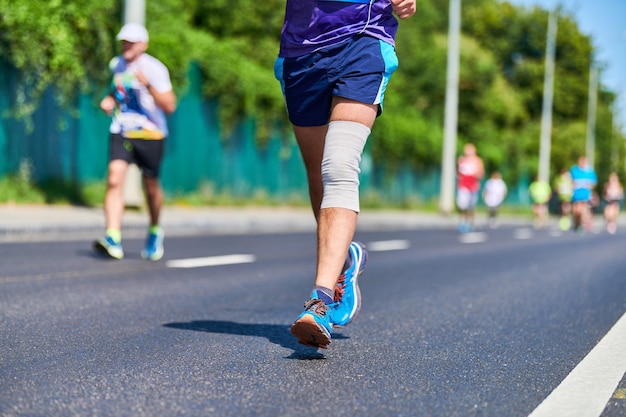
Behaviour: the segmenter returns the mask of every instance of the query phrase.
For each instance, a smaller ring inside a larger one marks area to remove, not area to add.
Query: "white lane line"
[[[254,255],[240,254],[232,254],[234,255],[215,256],[211,257],[193,258],[174,260],[167,261],[165,266],[172,268],[193,268],[224,265],[250,263],[255,262],[256,258]]]
[[[527,228],[524,228],[520,229],[516,229],[514,232],[514,239],[523,240],[530,239],[533,237],[534,233],[532,229]]]
[[[601,415],[612,395],[626,371],[626,356],[623,351],[626,344],[626,314],[624,314],[592,350],[571,372],[561,383],[528,417],[536,417],[573,416],[582,417],[597,417]]]
[[[483,232],[471,232],[469,233],[464,233],[459,235],[459,240],[461,243],[468,244],[487,242],[488,238],[487,234]]]
[[[386,241],[379,241],[371,242],[367,243],[366,247],[368,251],[375,252],[402,250],[408,249],[410,246],[410,242],[407,240],[390,240]]]

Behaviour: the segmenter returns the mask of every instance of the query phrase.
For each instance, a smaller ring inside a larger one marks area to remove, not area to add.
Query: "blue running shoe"
[[[141,254],[142,258],[153,261],[156,261],[161,259],[164,253],[164,249],[163,245],[164,235],[161,229],[157,233],[149,233],[147,237],[144,250],[142,250]]]
[[[322,300],[318,298],[317,292],[313,291],[311,298],[304,305],[304,310],[298,317],[290,329],[292,334],[297,337],[300,344],[316,348],[322,348],[326,349],[331,342],[332,325],[328,313],[329,307]]]
[[[361,295],[357,280],[362,272],[364,271],[367,260],[367,252],[364,245],[359,242],[351,242],[348,254],[349,260],[348,265],[339,279],[335,291],[334,299],[335,303],[329,306],[330,312],[330,320],[333,326],[340,327],[345,326],[352,322],[357,316],[361,307]]]
[[[115,241],[109,236],[104,236],[106,237],[100,238],[93,242],[93,247],[95,251],[101,254],[111,258],[119,260],[123,259],[124,255],[123,249],[121,244]]]

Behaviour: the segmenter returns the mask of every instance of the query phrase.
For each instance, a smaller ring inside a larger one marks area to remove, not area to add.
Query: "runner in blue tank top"
[[[592,214],[591,211],[591,203],[593,190],[597,183],[597,177],[593,168],[588,163],[586,156],[580,156],[576,165],[572,166],[570,173],[573,181],[572,208],[574,230],[581,233],[583,225],[587,231],[591,229]]]
[[[318,348],[325,348],[330,344],[332,328],[349,324],[359,313],[361,302],[357,279],[365,267],[368,254],[362,244],[353,241],[359,209],[359,165],[364,146],[377,116],[381,114],[385,88],[398,64],[394,40],[398,26],[395,15],[402,19],[412,16],[416,9],[415,0],[287,0],[278,58],[275,65],[275,73],[282,86],[288,112],[307,172],[311,204],[318,227],[317,264],[313,290],[309,300],[291,328],[300,343]]]

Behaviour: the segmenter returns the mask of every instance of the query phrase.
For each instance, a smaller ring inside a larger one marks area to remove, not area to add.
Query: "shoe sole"
[[[121,260],[123,257],[123,253],[122,255],[118,257],[111,254],[104,245],[102,245],[99,241],[95,241],[93,244],[93,249],[98,253],[112,259]]]
[[[310,314],[307,314],[296,321],[291,327],[291,333],[296,337],[297,337],[300,344],[312,347],[326,349],[331,342],[330,334],[328,334],[324,328],[320,326]]]
[[[162,251],[157,251],[154,255],[150,256],[149,257],[145,251],[142,251],[141,255],[143,259],[152,261],[156,261],[160,260],[163,256],[164,254],[164,250],[160,250]]]

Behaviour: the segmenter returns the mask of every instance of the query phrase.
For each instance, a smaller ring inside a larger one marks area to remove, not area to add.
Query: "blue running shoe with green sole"
[[[358,285],[358,278],[364,270],[367,260],[367,251],[361,242],[351,242],[348,254],[350,260],[347,267],[340,278],[335,289],[334,304],[329,306],[330,321],[334,327],[342,327],[351,323],[357,316],[361,307],[361,296],[360,289]]]
[[[93,247],[95,251],[101,254],[111,258],[119,260],[123,259],[124,255],[123,249],[121,244],[115,241],[109,236],[104,236],[106,237],[100,238],[93,242]]]
[[[299,343],[308,346],[316,348],[322,348],[326,349],[331,342],[332,326],[328,312],[330,307],[325,304],[322,300],[318,298],[317,292],[313,291],[311,298],[304,305],[304,310],[298,317],[290,329],[292,334],[297,337]]]
[[[161,259],[164,253],[164,249],[163,245],[164,235],[161,229],[158,233],[149,233],[146,239],[145,246],[141,253],[142,258],[147,260],[156,261]]]

